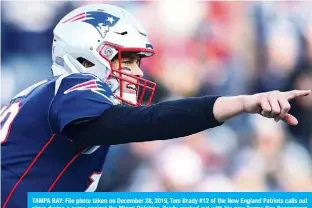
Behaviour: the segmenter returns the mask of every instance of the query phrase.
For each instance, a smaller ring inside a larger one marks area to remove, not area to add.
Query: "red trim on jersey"
[[[85,82],[84,82],[76,85],[69,89],[70,90],[77,89],[85,87],[89,85],[96,85],[96,81],[94,80],[90,80]]]
[[[14,192],[17,188],[20,183],[21,183],[24,178],[28,173],[46,149],[53,140],[56,134],[53,134],[49,139],[47,142],[38,153],[27,168],[23,174],[20,178],[15,184],[11,190],[3,206],[3,208],[6,208],[8,203],[12,196]]]
[[[55,180],[53,182],[48,190],[49,193],[54,187],[59,180],[65,172],[69,167],[81,154],[81,152],[79,152],[79,153],[75,155],[63,169],[59,174]]]
[[[65,94],[69,93],[76,90],[81,90],[94,89],[98,89],[97,83],[96,80],[89,80],[91,81],[87,81],[83,83],[78,84],[66,90],[64,93]]]

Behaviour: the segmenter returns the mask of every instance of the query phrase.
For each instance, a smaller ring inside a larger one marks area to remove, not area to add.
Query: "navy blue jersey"
[[[56,191],[60,192],[75,191],[79,192],[95,190],[100,176],[103,164],[109,148],[109,146],[82,147],[77,145],[71,138],[64,137],[61,133],[63,128],[68,124],[74,121],[80,121],[93,119],[101,115],[106,109],[115,104],[114,96],[110,89],[106,84],[96,77],[90,74],[71,74],[71,75],[56,77],[50,80],[46,80],[36,84],[23,91],[13,98],[11,102],[0,111],[0,115],[1,127],[0,131],[1,151],[1,201],[2,207],[26,207],[27,192],[39,192]]]

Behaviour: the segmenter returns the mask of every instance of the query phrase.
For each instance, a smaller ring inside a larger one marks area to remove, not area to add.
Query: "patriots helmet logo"
[[[107,13],[103,10],[99,10],[97,11],[90,11],[81,13],[74,16],[64,21],[63,22],[63,23],[79,21],[80,20],[81,21],[89,24],[96,28],[100,35],[101,35],[103,39],[111,26],[112,27],[121,19],[113,15]]]

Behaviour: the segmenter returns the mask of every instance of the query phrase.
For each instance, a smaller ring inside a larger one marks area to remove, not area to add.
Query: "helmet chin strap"
[[[112,91],[115,95],[120,96],[120,87],[119,83],[116,78],[110,77],[112,78],[110,78],[105,82],[108,84]],[[122,98],[125,100],[130,102],[134,104],[137,104],[137,98],[136,94],[129,93],[125,92],[122,93]]]
[[[122,98],[134,104],[137,104],[137,98],[136,94],[123,92]]]

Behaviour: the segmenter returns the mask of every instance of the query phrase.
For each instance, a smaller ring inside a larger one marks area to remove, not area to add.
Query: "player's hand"
[[[312,90],[293,90],[291,91],[283,92],[277,91],[273,91],[246,96],[244,100],[244,112],[249,113],[258,113],[263,116],[269,118],[274,118],[275,121],[283,120],[290,125],[298,125],[298,120],[294,116],[288,113],[291,107],[289,101],[290,100],[310,95]]]

